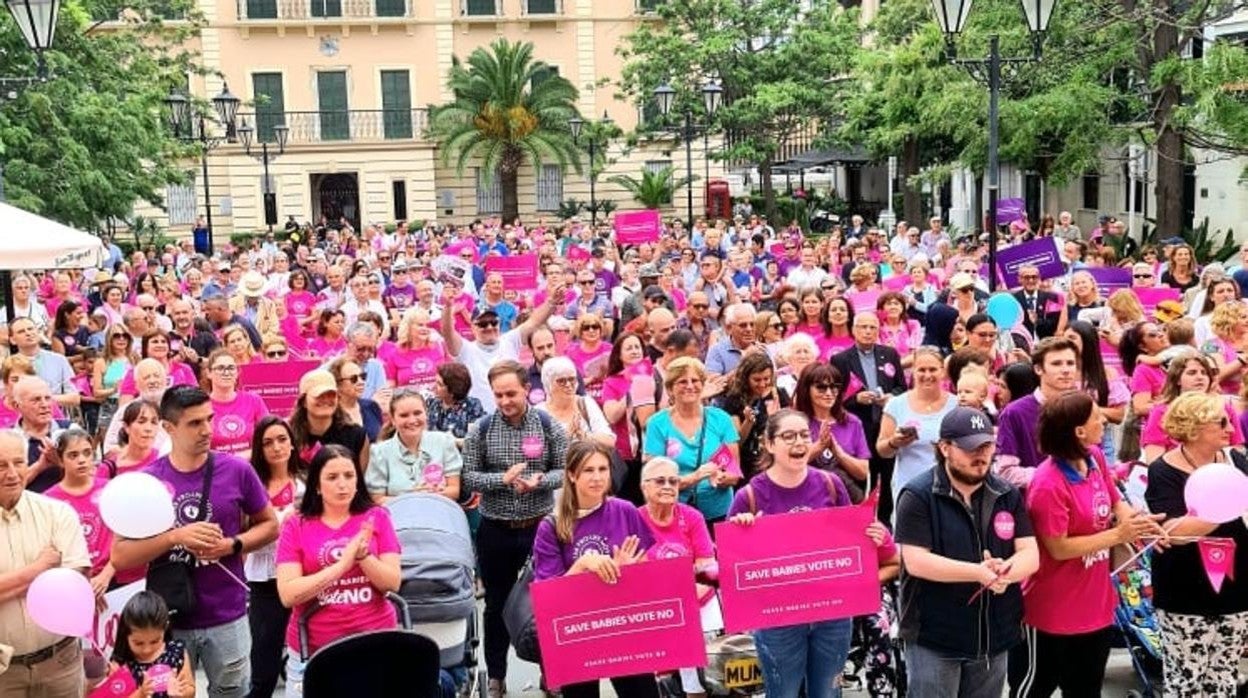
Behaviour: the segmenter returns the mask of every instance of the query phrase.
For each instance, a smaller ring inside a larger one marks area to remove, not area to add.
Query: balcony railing
[[[252,21],[277,20],[307,20],[311,21],[349,19],[405,18],[414,16],[415,0],[237,0],[238,19]]]
[[[427,111],[424,107],[399,110],[337,110],[315,111],[262,111],[255,113],[239,114],[240,120],[255,125],[257,140],[275,143],[274,127],[283,123],[288,127],[288,145],[352,142],[376,142],[421,140],[427,124]]]

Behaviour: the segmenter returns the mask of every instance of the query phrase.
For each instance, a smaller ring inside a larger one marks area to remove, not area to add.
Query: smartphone
[[[910,439],[918,439],[917,427],[911,425],[907,425],[899,428],[898,433],[905,438]]]

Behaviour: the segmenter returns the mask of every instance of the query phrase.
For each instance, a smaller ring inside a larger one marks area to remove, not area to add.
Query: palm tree
[[[432,108],[429,132],[441,148],[444,165],[456,158],[457,172],[462,176],[468,163],[475,158],[480,162],[483,181],[489,181],[497,171],[502,185],[502,219],[511,220],[518,215],[517,179],[520,170],[527,162],[539,168],[544,159],[553,159],[565,170],[570,164],[579,173],[581,165],[567,124],[576,114],[577,89],[544,62],[533,58],[534,44],[497,39],[488,49],[479,48],[468,57],[466,65],[456,57],[449,74],[449,85],[454,96],[452,102]]]
[[[656,170],[643,170],[640,178],[626,175],[614,175],[607,180],[627,190],[639,204],[648,209],[656,209],[671,203],[676,190],[691,184],[695,178],[686,176],[675,180],[674,167],[666,166]]]

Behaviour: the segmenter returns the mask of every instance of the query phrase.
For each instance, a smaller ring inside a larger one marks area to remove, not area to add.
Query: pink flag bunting
[[[1214,590],[1219,594],[1225,578],[1230,577],[1233,581],[1234,559],[1236,544],[1232,538],[1203,538],[1197,541],[1205,571]]]

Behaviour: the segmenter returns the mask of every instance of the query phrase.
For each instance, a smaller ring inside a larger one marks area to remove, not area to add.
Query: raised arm
[[[457,357],[462,347],[462,340],[455,330],[453,318],[456,299],[456,290],[454,284],[448,282],[443,287],[443,311],[441,315],[439,330],[446,345],[447,353],[453,357]]]

